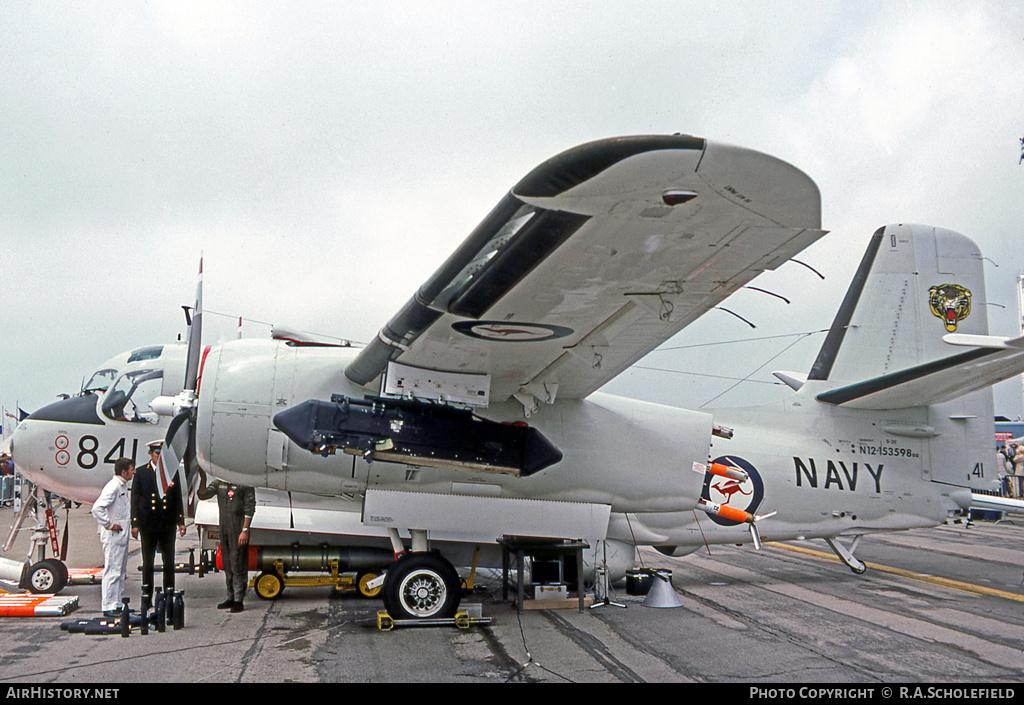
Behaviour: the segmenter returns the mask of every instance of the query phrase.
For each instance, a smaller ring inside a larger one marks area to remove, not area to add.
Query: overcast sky
[[[829,324],[873,230],[890,222],[916,222],[951,228],[976,239],[985,255],[991,333],[1019,335],[1016,280],[1024,265],[1021,145],[1024,134],[1024,20],[1019,2],[593,2],[203,2],[165,1],[39,2],[0,0],[0,403],[32,411],[80,387],[84,376],[121,350],[173,340],[185,329],[180,305],[192,303],[199,257],[205,258],[204,295],[207,318],[206,344],[233,334],[240,315],[245,336],[267,336],[270,323],[367,342],[520,178],[553,154],[589,140],[619,135],[682,132],[764,151],[796,164],[820,185],[826,237],[799,257],[826,275],[826,281],[791,263],[759,283],[792,299],[791,305],[743,291],[728,306],[758,325],[756,330],[720,310],[711,313],[607,386],[607,390],[689,407],[734,405],[780,397],[771,370],[808,371]],[[997,387],[997,413],[1022,414],[1021,383],[1015,380]]]

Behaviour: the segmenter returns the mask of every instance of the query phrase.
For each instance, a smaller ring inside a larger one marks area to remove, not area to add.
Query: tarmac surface
[[[28,618],[0,617],[0,684],[71,684],[357,682],[508,682],[822,684],[1020,684],[1024,672],[1024,521],[949,525],[933,529],[864,537],[856,555],[870,565],[865,575],[855,575],[820,541],[767,545],[759,552],[748,546],[710,547],[680,560],[645,549],[640,553],[645,566],[671,569],[679,608],[651,608],[621,588],[611,597],[625,607],[606,605],[590,609],[527,610],[521,615],[501,599],[499,576],[489,571],[477,576],[480,588],[464,601],[479,602],[489,623],[462,629],[452,626],[376,628],[381,602],[348,594],[335,595],[330,587],[287,588],[277,600],[263,601],[250,590],[244,612],[235,615],[215,608],[225,594],[223,574],[177,575],[177,587],[185,592],[185,628],[129,637],[74,634],[60,630],[60,622],[100,616],[100,585],[66,586],[61,595],[79,595],[80,608],[66,617]],[[103,565],[95,523],[84,505],[68,512],[70,534],[68,564],[78,568]],[[138,542],[131,543],[127,594],[137,608],[140,585]],[[199,544],[193,527],[177,542],[179,561],[187,561],[189,548]],[[28,549],[24,531],[5,558],[22,560]],[[10,527],[13,509],[0,509],[0,527]]]

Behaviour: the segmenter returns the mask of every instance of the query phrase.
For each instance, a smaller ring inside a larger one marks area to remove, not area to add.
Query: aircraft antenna
[[[789,299],[781,295],[767,290],[762,288],[748,285],[743,287],[744,289],[748,289],[756,291],[767,294],[774,297],[779,298],[787,304],[792,303]]]
[[[816,269],[810,265],[806,263],[795,258],[790,258],[789,262],[793,262],[801,265],[805,267],[814,273],[818,276],[823,280],[825,280],[825,276]]]
[[[695,509],[692,510],[695,522],[696,523],[701,534],[702,539],[707,550],[709,555],[711,555],[710,547],[708,543],[705,535],[701,526],[700,525],[698,516]]]
[[[748,324],[752,328],[756,328],[756,325],[751,322],[733,311],[729,309],[720,306],[716,306],[715,309],[727,312],[743,321]]]
[[[637,541],[630,521],[628,511],[624,515],[635,547],[637,545]],[[635,553],[639,559],[640,563],[642,569],[645,568],[642,554],[639,550]]]
[[[779,357],[802,340],[814,333],[806,333],[803,337],[799,338],[751,372],[745,377],[717,395],[700,405],[699,409],[702,409],[709,404],[731,391],[740,384],[747,380],[774,360]]]

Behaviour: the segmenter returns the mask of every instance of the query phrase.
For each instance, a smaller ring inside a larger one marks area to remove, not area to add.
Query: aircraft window
[[[128,359],[128,363],[151,360],[159,358],[162,353],[163,346],[150,346],[133,351]]]
[[[83,387],[82,393],[97,392],[101,393],[106,392],[117,377],[117,369],[104,369],[95,372],[89,380]]]
[[[105,415],[114,420],[137,422],[157,423],[159,419],[149,408],[150,402],[162,393],[162,370],[140,370],[124,373],[107,394],[102,403],[102,409]]]

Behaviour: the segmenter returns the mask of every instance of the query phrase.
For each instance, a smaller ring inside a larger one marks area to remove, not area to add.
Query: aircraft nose
[[[54,460],[68,462],[71,457],[69,449],[61,446],[62,435],[54,436],[54,427],[52,422],[100,427],[104,425],[96,411],[98,397],[92,393],[60,400],[46,406],[30,414],[20,421],[11,437],[11,453],[13,461],[20,472],[28,477],[34,477],[34,472],[49,466]]]
[[[10,438],[10,451],[11,459],[18,471],[24,474],[26,468],[30,467],[36,462],[31,451],[33,444],[34,430],[28,425],[24,423],[28,418],[25,419],[16,426]]]
[[[101,488],[110,477],[110,470],[100,446],[104,425],[97,413],[98,395],[86,394],[56,402],[40,409],[21,420],[11,437],[11,455],[18,470],[30,483],[71,500],[90,503],[95,501]]]
[[[10,437],[10,438],[8,447],[12,462],[13,462],[17,465],[15,453],[16,440],[18,436],[19,432],[17,426]]]
[[[103,422],[97,414],[97,397],[91,393],[78,396],[71,397],[50,404],[29,415],[25,420],[42,421],[54,421],[58,422],[103,425]]]

